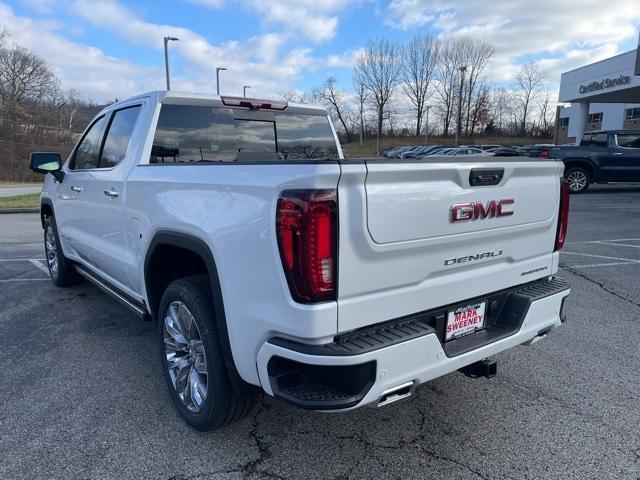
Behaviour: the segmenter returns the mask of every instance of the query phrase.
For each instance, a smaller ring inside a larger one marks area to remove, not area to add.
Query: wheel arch
[[[152,276],[154,272],[154,266],[162,253],[168,250],[175,252],[180,251],[185,251],[199,259],[205,267],[204,273],[208,276],[213,299],[216,325],[226,369],[232,386],[237,393],[241,393],[246,389],[246,385],[240,376],[235,365],[230,343],[222,293],[217,267],[213,254],[206,242],[196,236],[182,232],[163,230],[156,233],[150,243],[145,256],[144,267],[144,279],[148,306],[153,319],[160,321],[158,309],[160,300],[164,291],[156,291],[164,284],[155,285]],[[182,277],[187,275],[179,275],[171,280]],[[197,271],[190,274],[197,274]]]
[[[590,177],[589,180],[590,182],[594,182],[596,178],[596,166],[590,161],[586,159],[580,158],[568,158],[563,160],[565,167],[565,174],[570,168],[579,167],[585,169],[588,173]]]
[[[49,216],[54,216],[53,202],[48,198],[42,198],[40,205],[40,215],[41,225],[44,230],[45,223],[45,219]]]

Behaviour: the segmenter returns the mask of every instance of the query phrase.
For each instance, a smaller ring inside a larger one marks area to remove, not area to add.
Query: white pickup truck
[[[93,120],[65,162],[55,153],[33,153],[29,165],[36,172],[47,173],[40,201],[47,263],[54,284],[67,287],[85,276],[141,317],[155,321],[162,366],[172,399],[187,423],[200,430],[218,428],[246,416],[261,391],[303,408],[330,411],[346,410],[365,405],[381,406],[411,395],[419,384],[460,369],[470,376],[493,376],[497,365],[489,357],[512,347],[537,341],[562,323],[567,284],[555,276],[567,229],[568,187],[561,181],[564,164],[550,159],[472,157],[429,160],[345,159],[330,120],[323,108],[275,101],[161,91],[144,94],[109,106]]]

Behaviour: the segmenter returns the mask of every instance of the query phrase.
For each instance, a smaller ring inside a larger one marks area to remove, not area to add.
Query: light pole
[[[252,86],[250,85],[244,85],[243,88],[243,97],[246,98],[246,91],[248,88],[252,88]]]
[[[216,77],[217,91],[217,95],[220,95],[220,84],[219,77],[220,71],[225,71],[228,69],[225,67],[216,67]]]
[[[464,79],[464,75],[466,71],[467,67],[462,65],[459,69],[461,73],[461,78],[460,83],[458,105],[458,110],[456,131],[455,140],[455,146],[457,147],[459,143],[459,137],[461,134],[461,128],[462,124],[461,120],[462,112],[462,98]]]
[[[426,105],[426,109],[425,128],[425,146],[429,144],[427,142],[428,134],[428,128],[429,114],[429,110],[431,107],[430,105]]]
[[[164,50],[165,64],[166,82],[166,86],[167,90],[170,90],[170,76],[169,69],[168,46],[168,41],[179,41],[178,37],[166,36],[164,38]]]

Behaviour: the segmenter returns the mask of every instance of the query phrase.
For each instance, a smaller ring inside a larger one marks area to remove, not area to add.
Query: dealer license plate
[[[479,329],[484,327],[485,321],[486,302],[480,302],[467,305],[448,312],[446,329],[445,334],[445,341],[449,340],[473,333]]]

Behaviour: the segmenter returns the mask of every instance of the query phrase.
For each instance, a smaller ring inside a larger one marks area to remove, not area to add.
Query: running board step
[[[104,292],[116,300],[127,308],[139,318],[144,321],[151,320],[151,317],[143,305],[136,301],[129,298],[126,294],[119,292],[117,288],[112,286],[107,282],[101,279],[95,274],[91,272],[79,265],[75,265],[76,271]]]

